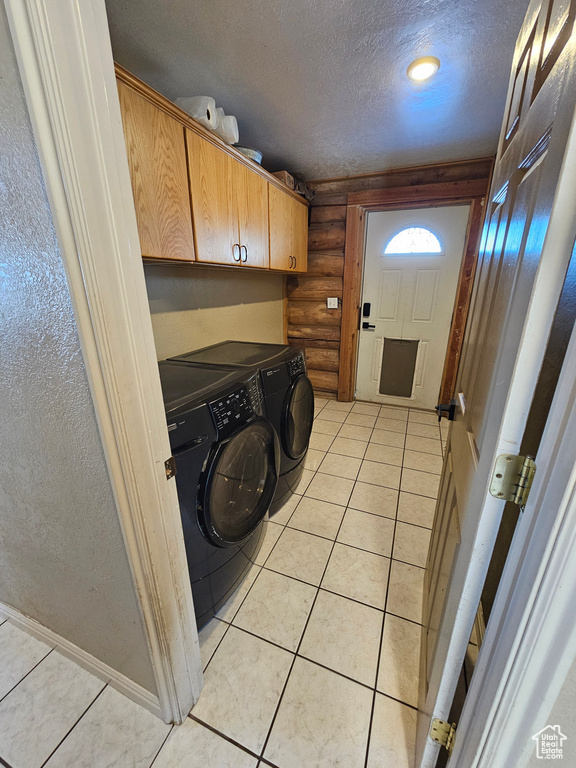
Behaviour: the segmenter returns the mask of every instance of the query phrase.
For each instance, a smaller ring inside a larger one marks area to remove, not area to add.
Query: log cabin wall
[[[487,189],[492,167],[493,158],[483,158],[473,160],[395,170],[374,174],[308,182],[316,193],[311,206],[308,247],[308,273],[287,278],[287,335],[289,344],[304,345],[309,376],[317,394],[333,398],[338,396],[342,309],[347,300],[343,292],[348,194],[356,192],[403,187],[422,187],[429,184],[454,183],[455,189],[461,181],[485,180]],[[341,300],[338,310],[327,309],[326,302],[327,297],[337,297]]]

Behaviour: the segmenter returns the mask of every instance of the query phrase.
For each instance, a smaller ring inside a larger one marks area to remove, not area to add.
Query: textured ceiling
[[[301,0],[106,0],[115,60],[169,98],[210,94],[225,111],[238,117],[241,144],[262,149],[266,169],[300,172],[309,180],[488,155],[496,151],[515,40],[528,4],[527,0]],[[433,54],[441,60],[441,71],[427,84],[413,84],[404,73],[414,57]]]

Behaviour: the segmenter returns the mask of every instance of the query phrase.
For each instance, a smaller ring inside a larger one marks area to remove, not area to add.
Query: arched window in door
[[[439,239],[431,230],[423,227],[409,227],[403,229],[395,234],[387,243],[384,250],[384,255],[429,254],[443,254],[443,249]]]

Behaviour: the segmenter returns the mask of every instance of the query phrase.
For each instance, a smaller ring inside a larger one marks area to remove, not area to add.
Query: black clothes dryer
[[[159,364],[170,442],[177,468],[176,481],[197,623],[199,629],[214,615],[238,586],[259,550],[264,535],[268,510],[277,488],[280,452],[276,433],[269,421],[263,417],[261,382],[257,374],[199,364],[185,365],[163,361]]]
[[[270,510],[271,515],[278,511],[293,493],[301,478],[314,417],[314,400],[313,389],[306,372],[303,350],[294,346],[232,341],[227,341],[175,357],[170,360],[188,363],[192,362],[220,366],[231,366],[247,371],[260,371],[266,414],[278,433],[282,450],[279,482]]]

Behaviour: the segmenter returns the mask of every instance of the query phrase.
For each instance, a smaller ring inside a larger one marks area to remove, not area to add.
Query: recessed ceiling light
[[[407,73],[410,78],[416,81],[423,81],[428,79],[434,75],[440,68],[440,63],[439,59],[433,56],[428,56],[416,59],[410,64],[407,70]]]

